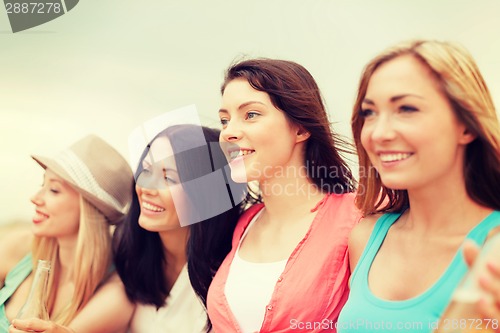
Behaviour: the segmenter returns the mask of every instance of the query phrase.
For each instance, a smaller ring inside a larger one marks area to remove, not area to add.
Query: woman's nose
[[[382,115],[378,117],[371,127],[371,137],[373,141],[377,142],[381,142],[388,141],[394,139],[396,133],[393,124],[393,122],[390,116]]]
[[[43,202],[41,194],[42,189],[39,189],[30,199],[30,201],[37,206],[43,205],[42,204]]]
[[[234,121],[227,121],[226,125],[225,126],[221,131],[220,135],[222,140],[228,142],[234,142],[239,140],[242,136],[242,132],[240,127],[236,121],[237,120],[232,120]]]

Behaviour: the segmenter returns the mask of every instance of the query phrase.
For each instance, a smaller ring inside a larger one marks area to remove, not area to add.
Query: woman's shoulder
[[[373,230],[375,225],[378,220],[384,214],[373,214],[362,217],[357,225],[353,229],[351,233],[351,238],[354,238],[356,240],[364,240],[368,241],[369,238]]]
[[[71,326],[75,331],[88,332],[110,332],[123,331],[128,325],[133,313],[135,307],[133,303],[129,301],[126,295],[124,286],[117,274],[113,273],[99,288],[78,315],[72,321]],[[115,317],[115,320],[108,320]]]
[[[0,283],[2,285],[9,271],[20,262],[22,258],[30,252],[33,236],[31,230],[25,228],[12,231],[2,237],[0,243]]]
[[[319,208],[324,201],[326,208],[324,217],[328,219],[335,218],[336,221],[343,222],[340,224],[347,226],[351,228],[358,224],[358,223],[362,217],[360,210],[356,207],[355,200],[356,196],[355,193],[344,193],[342,194],[330,194],[325,197],[317,206]]]
[[[368,242],[373,231],[377,221],[384,214],[373,214],[364,217],[356,224],[352,230],[349,238],[348,245],[350,259],[351,265],[351,269],[354,269],[362,253]]]
[[[116,293],[120,295],[126,295],[125,292],[125,287],[122,281],[116,272],[112,272],[109,277],[102,283],[97,292],[99,292],[103,290],[103,289],[108,291],[106,292],[112,292]]]

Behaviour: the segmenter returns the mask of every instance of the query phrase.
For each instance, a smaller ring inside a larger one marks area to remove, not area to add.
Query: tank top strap
[[[380,217],[375,224],[374,228],[359,260],[357,265],[352,274],[351,283],[354,284],[356,279],[355,278],[357,274],[360,274],[359,271],[364,271],[369,269],[385,238],[390,228],[398,219],[402,213],[386,213]],[[363,273],[362,276],[366,276]]]
[[[398,219],[402,213],[386,213],[379,218],[376,223],[367,244],[351,277],[351,283],[354,283],[356,275],[361,271],[366,272],[370,269],[371,265],[383,242],[390,228]],[[496,227],[500,226],[500,211],[494,211],[470,231],[466,238],[470,239],[481,245],[484,243],[490,231]],[[367,274],[362,274],[362,276],[367,276]]]
[[[466,238],[470,239],[477,243],[478,245],[482,245],[485,241],[490,231],[495,228],[500,226],[500,211],[493,211],[475,227],[470,231]]]
[[[4,285],[2,289],[0,289],[0,305],[3,305],[12,295],[17,289],[20,285],[28,276],[32,271],[33,267],[32,262],[32,257],[31,253],[27,255],[7,274]]]

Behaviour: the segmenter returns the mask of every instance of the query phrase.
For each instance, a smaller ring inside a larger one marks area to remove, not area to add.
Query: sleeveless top
[[[5,311],[5,304],[21,284],[29,275],[32,271],[33,268],[32,263],[32,257],[31,253],[23,258],[7,275],[5,281],[4,285],[2,289],[0,289],[0,332],[8,332],[8,328],[10,325],[10,323],[6,316]]]
[[[287,259],[273,262],[250,262],[240,257],[240,247],[248,232],[260,215],[264,210],[263,208],[255,215],[241,238],[230,268],[224,291],[230,308],[240,327],[243,332],[255,332],[259,330],[262,324],[265,314],[266,307],[271,298],[277,280],[283,272],[286,265]]]
[[[373,261],[391,226],[400,216],[400,214],[390,213],[380,217],[376,223],[369,240],[351,277],[351,288],[349,298],[340,314],[337,326],[339,333],[355,332],[359,333],[380,331],[381,332],[431,332],[436,326],[438,321],[451,299],[452,294],[468,270],[467,266],[463,258],[462,247],[458,250],[448,267],[438,280],[428,289],[419,295],[409,299],[400,301],[392,301],[384,300],[372,294],[368,284],[368,274]],[[469,232],[466,237],[474,241],[478,244],[483,244],[490,230],[500,225],[500,211],[494,211]]]
[[[335,325],[339,313],[347,298],[348,292],[348,279],[350,274],[348,261],[347,246],[348,237],[352,228],[360,220],[360,214],[354,204],[354,194],[328,194],[313,210],[317,209],[317,213],[308,231],[289,257],[283,272],[275,282],[274,291],[265,309],[265,315],[259,332],[285,333],[298,331],[307,332],[335,332]],[[253,216],[264,207],[258,204],[253,206],[243,213],[234,232],[232,249],[218,270],[209,288],[208,297],[208,313],[213,325],[213,331],[219,333],[241,333],[242,330],[229,305],[225,293],[225,287],[230,268],[241,238]]]

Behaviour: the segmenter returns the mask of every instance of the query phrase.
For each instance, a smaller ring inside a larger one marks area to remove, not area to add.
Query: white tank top
[[[252,220],[242,236],[230,267],[229,272],[225,286],[225,295],[230,308],[240,327],[243,333],[251,333],[260,331],[264,318],[267,306],[271,298],[278,279],[284,270],[288,259],[276,262],[262,263],[249,262],[243,259],[239,256],[239,248],[248,231],[264,209],[262,209]]]

